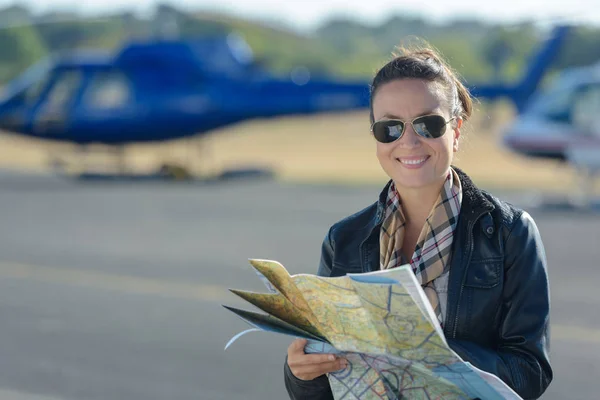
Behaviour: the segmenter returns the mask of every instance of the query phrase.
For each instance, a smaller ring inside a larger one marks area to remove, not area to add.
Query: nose
[[[401,147],[407,148],[411,148],[418,147],[421,142],[420,136],[416,133],[411,123],[406,124],[404,133],[401,138],[397,139],[397,145]]]

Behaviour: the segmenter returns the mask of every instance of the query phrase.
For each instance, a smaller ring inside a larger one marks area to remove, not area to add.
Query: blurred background
[[[387,180],[376,159],[374,142],[369,133],[368,84],[377,69],[389,60],[397,45],[428,42],[442,53],[477,99],[474,115],[463,130],[463,140],[456,162],[482,187],[530,212],[538,223],[547,251],[552,289],[552,359],[556,376],[543,399],[595,399],[595,379],[600,378],[600,324],[596,312],[600,223],[597,173],[600,161],[600,13],[591,1],[531,3],[505,1],[501,7],[474,1],[428,2],[426,7],[407,1],[227,1],[116,2],[86,3],[63,1],[0,2],[0,216],[0,399],[64,400],[79,399],[284,399],[283,362],[289,339],[268,333],[249,333],[224,352],[227,340],[248,327],[220,305],[245,306],[227,288],[265,291],[246,260],[262,257],[281,261],[291,273],[316,273],[322,239],[332,223],[373,203]]]

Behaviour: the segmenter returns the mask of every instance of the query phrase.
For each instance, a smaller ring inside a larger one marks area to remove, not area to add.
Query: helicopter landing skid
[[[86,173],[90,173],[94,171],[105,174],[110,173],[117,176],[123,176],[129,174],[126,158],[125,146],[113,146],[104,148],[103,152],[98,148],[91,145],[79,145],[72,151],[61,151],[61,156],[58,156],[56,151],[51,153],[49,163],[54,172],[61,175],[74,175]]]
[[[175,163],[161,163],[157,170],[146,172],[135,171],[127,161],[127,154],[125,145],[104,147],[100,148],[93,146],[80,145],[73,151],[60,157],[55,153],[51,155],[50,165],[55,173],[62,176],[79,180],[129,181],[176,180],[193,180],[193,176],[186,167]]]
[[[194,157],[187,156],[181,160],[185,162],[183,165],[177,162],[162,162],[155,170],[147,172],[135,172],[127,162],[127,154],[124,146],[103,147],[104,153],[94,146],[78,146],[75,152],[70,152],[70,157],[58,157],[56,153],[52,154],[50,164],[55,173],[64,177],[81,181],[106,182],[147,182],[158,181],[207,182],[220,182],[236,180],[261,179],[272,179],[276,175],[271,168],[249,167],[240,167],[235,169],[211,170],[206,163],[208,159],[205,146],[193,146],[191,142],[188,150],[200,152],[201,157],[195,154]],[[192,173],[191,168],[185,165],[200,160],[204,161],[201,169],[206,173],[200,175]]]

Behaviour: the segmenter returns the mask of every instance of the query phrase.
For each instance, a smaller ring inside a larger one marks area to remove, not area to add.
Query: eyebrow
[[[385,113],[382,117],[382,118],[393,119],[403,120],[401,119],[404,119],[396,115],[388,113]],[[431,110],[419,114],[412,118],[417,118],[422,116],[427,115],[435,114],[435,110]]]

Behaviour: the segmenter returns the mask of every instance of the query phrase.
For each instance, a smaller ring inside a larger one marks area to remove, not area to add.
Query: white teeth
[[[400,162],[404,164],[415,165],[423,163],[427,158],[428,157],[422,157],[424,158],[413,160],[408,160],[398,159]]]

